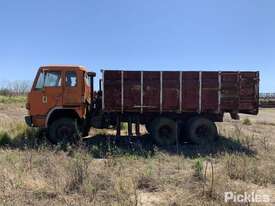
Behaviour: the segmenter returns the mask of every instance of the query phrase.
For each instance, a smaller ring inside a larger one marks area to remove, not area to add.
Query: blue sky
[[[261,70],[261,92],[275,92],[275,0],[175,0],[57,0],[45,0],[41,1],[33,0],[0,0],[0,80],[33,80],[38,66],[48,64],[79,64],[85,66],[94,71],[100,76],[100,69],[106,68],[140,70]]]

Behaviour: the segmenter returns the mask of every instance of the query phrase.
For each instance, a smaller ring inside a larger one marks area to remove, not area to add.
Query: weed
[[[245,182],[251,182],[255,184],[261,185],[265,185],[272,182],[272,177],[273,175],[269,173],[270,169],[270,168],[266,169],[260,168],[260,162],[258,162],[256,158],[250,158],[244,155],[228,155],[230,156],[226,156],[226,170],[227,174],[231,179],[236,180],[241,180]]]
[[[203,177],[203,160],[200,158],[196,160],[194,166],[194,171],[195,169],[194,173],[194,176],[200,179],[204,178]]]
[[[261,137],[259,141],[260,141],[260,143],[266,152],[270,151],[271,147],[271,145],[267,137],[265,135],[262,139]]]
[[[249,118],[245,118],[242,123],[244,124],[242,125],[247,125],[248,126],[252,125],[252,123],[250,119]]]
[[[80,192],[81,187],[86,179],[87,178],[88,164],[89,164],[88,159],[86,155],[81,153],[77,155],[75,159],[74,158],[68,169],[68,171],[70,171],[67,184],[66,183],[65,191],[68,193],[76,192]]]
[[[245,147],[249,150],[253,149],[251,148],[255,146],[254,141],[255,143],[255,137],[252,133],[252,135],[244,135],[241,140],[241,144],[245,145]]]
[[[122,122],[121,125],[121,130],[127,130],[128,128],[128,123]]]
[[[234,131],[230,134],[228,135],[231,137],[237,138],[237,139],[241,137],[243,135],[242,126],[237,124],[234,124]]]
[[[137,189],[142,190],[149,192],[156,192],[158,189],[157,185],[157,181],[151,176],[147,175],[142,175],[138,178],[137,183]]]

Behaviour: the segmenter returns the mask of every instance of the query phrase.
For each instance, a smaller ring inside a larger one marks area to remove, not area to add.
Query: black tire
[[[174,120],[162,117],[153,121],[151,128],[150,126],[151,132],[151,134],[153,138],[157,144],[163,146],[174,145],[177,141],[177,125],[175,121]]]
[[[81,136],[79,129],[78,124],[76,119],[68,118],[60,118],[52,123],[49,128],[48,138],[50,142],[54,143],[52,144],[63,143],[75,143],[80,140],[80,136]]]
[[[217,128],[215,124],[215,123],[208,119],[201,117],[197,117],[190,119],[187,124],[187,131],[188,137],[193,143],[198,144],[208,144],[213,142],[217,139],[218,135]]]

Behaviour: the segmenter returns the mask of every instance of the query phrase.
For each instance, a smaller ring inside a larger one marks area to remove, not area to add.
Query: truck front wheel
[[[157,144],[162,146],[171,145],[175,144],[177,140],[177,126],[175,121],[174,120],[162,117],[157,119],[152,122],[152,126],[150,128],[152,137],[153,137]]]
[[[189,137],[191,141],[196,144],[205,144],[210,143],[217,139],[218,135],[217,128],[214,122],[211,121],[206,118],[200,117],[195,117],[191,119],[190,119],[187,124],[187,127],[188,139]]]
[[[80,133],[76,119],[68,118],[62,118],[55,121],[50,125],[49,129],[48,138],[51,142],[55,144],[60,143],[76,143],[80,138]]]

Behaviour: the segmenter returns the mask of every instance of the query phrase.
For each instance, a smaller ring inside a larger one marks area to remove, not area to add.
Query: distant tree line
[[[25,95],[30,91],[31,85],[31,81],[21,80],[17,80],[15,81],[10,81],[3,84],[1,84],[0,89],[0,95],[5,96],[18,96]]]
[[[275,93],[260,93],[260,98],[263,99],[275,99]]]

